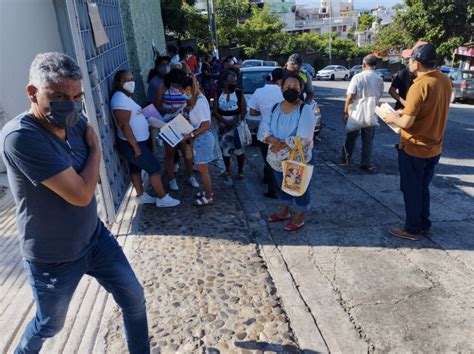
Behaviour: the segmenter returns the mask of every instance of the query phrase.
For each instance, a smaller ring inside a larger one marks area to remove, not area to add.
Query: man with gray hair
[[[4,126],[0,140],[3,147],[3,158],[7,167],[8,178],[17,208],[17,222],[21,251],[36,305],[36,314],[26,328],[14,353],[38,353],[46,339],[55,336],[63,327],[70,301],[81,278],[86,274],[92,276],[112,295],[122,310],[128,346],[130,353],[149,353],[149,343],[144,293],[120,246],[98,217],[95,196],[95,190],[99,179],[100,145],[96,133],[81,114],[83,93],[81,85],[82,76],[79,67],[71,57],[61,53],[43,53],[37,55],[31,65],[29,81],[26,89],[31,105],[29,111],[22,113]]]
[[[295,53],[295,54],[290,55],[284,68],[287,71],[296,73],[301,79],[304,85],[301,99],[307,104],[311,104],[314,99],[314,92],[312,82],[312,78],[310,74],[303,69],[303,58],[299,54]]]
[[[352,156],[358,136],[361,134],[362,142],[362,147],[360,168],[371,174],[375,172],[375,168],[371,161],[372,149],[375,129],[378,125],[375,113],[375,107],[378,103],[383,93],[383,80],[375,73],[375,69],[378,59],[376,56],[371,54],[363,57],[363,71],[353,77],[348,87],[343,116],[347,131],[345,143],[342,150],[342,163],[346,165],[350,165]]]

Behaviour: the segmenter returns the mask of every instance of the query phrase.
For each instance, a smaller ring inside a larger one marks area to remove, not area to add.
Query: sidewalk
[[[183,202],[177,209],[159,209],[150,205],[137,208],[129,192],[126,207],[118,222],[112,229],[122,245],[137,275],[145,289],[152,349],[152,353],[199,352],[215,353],[276,352],[299,352],[285,312],[281,306],[278,292],[266,268],[233,188],[217,176],[214,181],[216,200],[214,206],[198,209],[192,205],[194,189],[184,184],[184,178],[179,179],[181,190],[177,195]],[[95,281],[86,276],[81,282],[73,298],[64,329],[55,337],[47,341],[42,349],[46,353],[126,353],[122,320],[117,306],[112,299]],[[0,327],[1,334],[0,353],[12,352],[25,326],[34,313],[34,304],[22,265],[14,222],[14,206],[11,197],[5,195],[1,202],[2,266],[1,270]]]
[[[184,203],[175,209],[158,209],[153,206],[136,206],[129,192],[127,205],[117,224],[112,227],[145,289],[148,306],[149,326],[153,353],[176,353],[203,352],[207,353],[320,352],[356,353],[363,352],[472,352],[474,327],[474,238],[474,202],[465,193],[434,184],[432,189],[434,237],[416,243],[392,238],[387,234],[387,227],[402,223],[403,204],[396,174],[363,175],[356,168],[347,170],[337,166],[335,152],[321,143],[316,146],[315,180],[312,188],[313,206],[307,216],[305,228],[295,234],[281,231],[282,225],[265,223],[266,216],[278,205],[276,201],[263,198],[261,180],[262,163],[258,147],[247,148],[246,178],[232,186],[219,177],[214,178],[216,200],[213,206],[199,209],[191,205],[195,190],[184,184],[183,175],[178,179],[181,189],[177,195]],[[120,314],[112,298],[89,277],[84,277],[71,303],[65,328],[59,335],[45,343],[44,353],[127,353]],[[11,198],[4,196],[0,201],[1,266],[0,277],[0,353],[11,352],[27,322],[34,315],[34,305],[21,263],[14,223],[14,210]]]
[[[219,177],[214,177],[215,202],[213,206],[198,208],[192,205],[193,195],[196,191],[184,183],[184,178],[177,178],[181,190],[176,194],[183,203],[176,209],[158,209],[153,206],[140,206],[132,225],[132,231],[136,236],[128,256],[136,273],[144,286],[148,305],[149,324],[152,348],[160,348],[162,353],[185,353],[196,352],[217,353],[274,352],[291,352],[298,351],[285,313],[280,304],[279,293],[274,284],[259,253],[253,233],[249,228],[244,214],[233,189]],[[114,353],[121,352],[124,347],[122,324],[117,313],[108,320],[107,352]]]
[[[474,352],[474,312],[474,207],[473,198],[459,190],[448,188],[435,177],[432,189],[432,215],[434,235],[419,242],[404,241],[389,236],[388,227],[403,225],[404,211],[402,195],[399,191],[398,174],[365,175],[356,167],[349,169],[341,168],[335,163],[340,156],[323,141],[316,146],[316,164],[312,189],[313,207],[307,215],[305,228],[295,233],[282,232],[282,225],[261,223],[256,229],[263,254],[269,259],[276,256],[284,263],[275,265],[269,260],[269,270],[279,290],[283,279],[290,278],[307,310],[299,315],[290,311],[295,299],[282,293],[282,300],[299,343],[312,340],[319,332],[325,346],[310,347],[316,351],[344,353],[375,352]],[[276,202],[263,197],[261,157],[255,148],[247,154],[252,176],[245,181],[247,193],[240,198],[248,213],[261,220],[276,208]],[[316,330],[308,332],[304,326],[298,326],[300,322],[314,323]]]
[[[35,313],[35,307],[30,287],[26,280],[26,273],[23,267],[20,252],[15,221],[15,206],[11,195],[8,191],[0,199],[0,342],[0,353],[12,353],[16,346],[26,326]],[[92,278],[85,276],[80,282],[71,302],[64,328],[59,334],[45,343],[42,352],[47,353],[103,353],[106,344],[104,339],[106,331],[104,319],[112,312],[114,305],[113,299]],[[112,231],[117,238],[127,254],[134,237],[130,235],[130,221],[136,211],[135,202],[130,203],[130,193],[126,196],[124,212],[113,226]],[[6,175],[0,175],[0,185],[6,185]]]

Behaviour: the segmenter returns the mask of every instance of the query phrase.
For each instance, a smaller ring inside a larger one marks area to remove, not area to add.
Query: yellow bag
[[[283,170],[283,179],[281,188],[284,192],[293,196],[302,196],[306,192],[313,173],[314,166],[306,163],[300,139],[296,136],[295,138],[296,148],[292,149],[289,160],[285,160],[282,164]],[[296,154],[297,150],[301,157],[301,162],[295,161]]]

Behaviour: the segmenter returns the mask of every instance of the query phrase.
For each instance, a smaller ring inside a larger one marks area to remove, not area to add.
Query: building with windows
[[[329,32],[335,32],[340,37],[345,38],[351,29],[357,25],[357,13],[353,9],[352,0],[344,2],[340,0],[321,0],[320,7],[315,7],[307,5],[297,5],[295,1],[279,0],[251,0],[251,2],[259,5],[270,4],[270,11],[277,14],[282,22],[285,23],[285,30],[290,32],[305,33],[314,33],[321,34]]]

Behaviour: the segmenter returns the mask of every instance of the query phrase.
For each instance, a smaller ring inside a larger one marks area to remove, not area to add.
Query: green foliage
[[[244,45],[246,56],[252,56],[259,52],[266,53],[266,55],[278,54],[286,44],[285,42],[288,38],[288,34],[282,31],[284,24],[279,21],[277,16],[269,12],[267,7],[261,8],[253,7],[251,15],[243,24],[238,24],[235,31],[235,34],[238,39],[239,44]]]
[[[392,48],[408,48],[413,44],[413,40],[409,33],[406,31],[402,22],[398,20],[398,15],[392,23],[385,27],[383,27],[377,35],[376,43],[376,47],[379,51],[383,52],[388,50]]]
[[[461,0],[405,0],[404,8],[398,13],[393,22],[379,33],[376,45],[382,50],[401,45],[406,48],[411,46],[415,42],[420,39],[426,40],[433,44],[437,49],[440,60],[444,58],[451,58],[453,53],[454,49],[462,44],[471,40],[473,31],[472,26],[474,22],[474,5],[471,1]]]
[[[250,6],[248,0],[214,0],[217,32],[217,37],[220,44],[230,44],[237,41],[237,34],[236,29],[240,21],[250,16]]]
[[[364,31],[370,29],[375,19],[375,17],[369,14],[364,13],[360,15],[358,19],[358,30],[360,31]]]
[[[194,0],[161,0],[161,7],[164,26],[167,34],[174,34],[178,39],[195,38],[199,41],[203,41],[208,40],[209,36],[208,26],[206,17],[202,16],[193,6],[195,2]]]
[[[263,56],[267,58],[276,57],[284,57],[296,52],[305,53],[318,52],[328,57],[329,48],[329,32],[321,36],[315,33],[306,33],[300,34],[283,31],[284,25],[276,14],[270,12],[268,6],[261,8],[249,5],[249,0],[214,0],[218,42],[222,45],[234,43],[243,47],[247,58]],[[163,19],[167,33],[172,33],[179,39],[196,38],[200,50],[208,49],[209,39],[208,18],[195,10],[192,6],[195,0],[162,0]],[[353,40],[347,39],[338,39],[335,33],[332,33],[332,55],[349,59],[361,55],[368,54],[367,48],[358,48]]]

